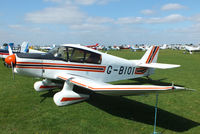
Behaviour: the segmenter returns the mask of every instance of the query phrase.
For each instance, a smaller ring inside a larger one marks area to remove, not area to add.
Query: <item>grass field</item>
[[[33,84],[38,79],[16,75],[15,80],[12,79],[11,69],[5,68],[0,61],[0,134],[27,134],[31,133],[40,134],[149,134],[153,132],[154,115],[155,95],[142,96],[115,97],[99,95],[93,95],[88,101],[64,107],[57,107],[52,100],[53,93],[42,92],[38,93],[33,88]],[[170,85],[172,81],[177,85],[186,87],[197,90],[194,92],[189,91],[185,92],[179,92],[159,95],[157,131],[166,134],[200,134],[200,67],[200,53],[188,54],[183,54],[183,51],[160,50],[158,62],[163,63],[168,63],[181,64],[180,68],[165,70],[156,70],[155,74],[150,77],[154,80],[153,81],[149,81],[144,78],[114,82],[114,84],[153,84]],[[139,59],[145,52],[137,52],[135,53],[128,50],[122,51],[110,51],[107,53],[130,59]]]

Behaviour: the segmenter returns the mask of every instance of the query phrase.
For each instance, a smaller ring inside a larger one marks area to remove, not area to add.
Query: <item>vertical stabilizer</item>
[[[13,55],[13,53],[10,45],[8,45],[8,47],[9,55]]]
[[[29,45],[28,47],[29,43],[27,42],[23,42],[21,46],[21,51],[19,52],[23,53],[27,53],[29,50]]]
[[[147,64],[152,63],[156,63],[157,61],[157,59],[159,51],[159,46],[151,46],[146,52],[142,58],[141,57],[140,63],[146,63]]]

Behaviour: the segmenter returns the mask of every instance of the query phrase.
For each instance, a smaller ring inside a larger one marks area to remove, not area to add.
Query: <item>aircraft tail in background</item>
[[[27,42],[23,42],[21,46],[21,48],[20,52],[23,53],[28,53],[29,49],[29,43]]]

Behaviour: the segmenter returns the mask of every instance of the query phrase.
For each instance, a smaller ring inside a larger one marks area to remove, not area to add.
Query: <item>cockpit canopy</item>
[[[60,58],[66,61],[75,62],[84,63],[97,64],[101,64],[101,54],[96,53],[88,51],[89,50],[85,50],[77,48],[65,46],[60,46],[62,47],[56,47],[48,52],[49,53],[53,55],[54,55],[54,57]]]

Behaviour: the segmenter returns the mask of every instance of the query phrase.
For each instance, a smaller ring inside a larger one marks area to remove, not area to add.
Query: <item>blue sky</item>
[[[7,1],[0,0],[0,43],[2,44],[6,42],[13,42],[19,44],[24,41],[28,41],[34,45],[45,45],[69,43],[79,43],[85,45],[99,43],[105,45],[111,45],[115,44],[119,45],[124,44],[154,44],[189,43],[200,44],[200,8],[199,10],[200,0],[195,0],[191,1],[185,0],[164,0],[160,1],[156,0],[80,0],[33,0],[35,1],[19,0],[15,1],[11,0],[5,0]]]

